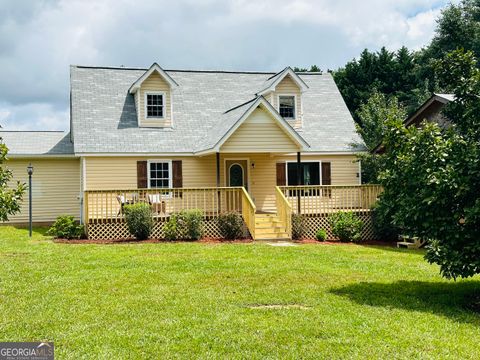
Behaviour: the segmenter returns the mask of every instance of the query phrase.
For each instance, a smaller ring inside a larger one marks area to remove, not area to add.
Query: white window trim
[[[280,115],[280,97],[285,97],[287,96],[294,97],[294,117],[292,118],[284,118],[285,120],[290,121],[296,121],[298,117],[297,95],[296,94],[286,93],[279,93],[281,94],[277,94],[277,110]]]
[[[320,185],[312,185],[315,186],[321,186],[323,185],[322,172],[322,161],[320,160],[301,160],[301,163],[318,163],[319,165],[319,177]],[[288,184],[288,163],[297,163],[297,161],[286,161],[285,172],[286,172],[285,176],[286,182],[286,186],[291,186],[289,185]],[[303,185],[296,185],[299,186],[305,186]]]
[[[163,91],[145,91],[144,94],[144,119],[147,120],[156,120],[156,119],[160,120],[164,120],[166,117],[166,108],[167,110],[166,101],[166,93]],[[148,106],[147,101],[147,96],[150,95],[161,95],[162,97],[163,116],[161,117],[155,117],[151,116],[151,117],[148,116],[147,107]]]
[[[168,188],[172,188],[173,186],[173,181],[172,164],[172,160],[158,159],[154,159],[150,160],[147,160],[147,181],[148,189],[156,189],[160,190],[165,188],[151,187],[151,172],[150,174],[151,169],[150,167],[151,163],[168,163],[168,169],[169,173],[168,182]]]

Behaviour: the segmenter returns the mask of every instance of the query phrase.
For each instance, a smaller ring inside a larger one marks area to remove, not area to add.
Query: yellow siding
[[[169,84],[155,71],[146,79],[145,79],[136,95],[137,112],[140,121],[139,122],[141,126],[150,127],[168,127],[172,126],[171,105],[171,97]],[[145,93],[150,91],[158,91],[165,92],[165,105],[164,107],[165,115],[164,119],[147,119],[145,112]]]
[[[33,222],[50,222],[56,219],[57,216],[65,214],[72,215],[78,220],[80,216],[80,203],[79,199],[80,191],[80,164],[79,159],[41,159],[19,160],[12,159],[7,162],[6,166],[12,170],[15,182],[18,180],[28,184],[28,177],[26,169],[30,161],[34,167],[33,182],[32,188],[33,192]],[[28,222],[28,190],[25,195],[21,213],[11,217],[9,222],[16,223],[23,223]]]
[[[182,160],[183,178],[184,187],[211,187],[216,186],[216,162],[214,154],[203,157],[172,157],[168,158],[124,157],[92,157],[86,158],[86,189],[93,190],[133,189],[137,187],[137,172],[136,163],[140,160]],[[223,153],[220,157],[220,185],[225,187],[225,160],[245,159],[249,160],[248,170],[249,191],[256,204],[258,210],[269,211],[275,211],[276,162],[296,161],[296,156],[275,156],[269,153]],[[332,180],[332,185],[353,185],[359,183],[358,172],[358,163],[354,162],[355,157],[351,155],[334,156],[302,155],[302,160],[318,160],[331,162]]]
[[[268,153],[245,153],[243,154],[225,154],[221,155],[221,184],[225,186],[225,178],[224,159],[248,159],[250,164],[248,171],[249,183],[249,192],[258,210],[267,211],[271,211],[275,210],[275,197],[276,175],[276,165],[275,158]]]
[[[167,158],[157,157],[152,157],[148,158],[142,157],[88,157],[85,159],[86,171],[86,190],[93,190],[137,189],[137,161],[148,160],[182,160],[183,182],[183,187],[211,187],[216,186],[215,156],[206,156],[204,157],[171,157]]]
[[[279,110],[278,97],[280,95],[296,95],[296,105],[295,103],[296,116],[295,120],[289,120],[289,123],[295,128],[300,128],[302,125],[302,108],[301,93],[300,89],[296,83],[292,80],[290,76],[286,76],[276,87],[275,92],[272,93],[273,105],[277,111]]]
[[[244,122],[221,147],[220,152],[264,152],[268,151],[279,152],[287,152],[298,151],[298,147],[269,114],[261,108],[257,108],[252,113]]]

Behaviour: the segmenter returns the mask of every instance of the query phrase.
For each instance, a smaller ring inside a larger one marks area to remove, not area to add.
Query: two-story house
[[[59,214],[71,214],[83,221],[105,218],[107,222],[120,217],[122,205],[136,201],[147,201],[156,206],[156,212],[168,217],[169,206],[176,202],[175,209],[197,205],[211,215],[228,207],[245,212],[249,206],[255,214],[279,212],[276,186],[360,185],[359,167],[352,144],[361,142],[355,131],[354,122],[330,73],[296,73],[288,67],[278,73],[221,71],[165,70],[155,63],[148,69],[107,67],[71,66],[70,132],[18,132],[0,131],[0,135],[10,149],[8,166],[12,169],[16,179],[27,181],[26,168],[30,162],[34,166],[33,185],[34,222],[51,222]],[[11,222],[26,222],[28,213],[24,211],[12,217]],[[308,191],[313,202],[320,194]],[[183,189],[180,194],[171,189]],[[291,190],[283,195],[293,195]]]

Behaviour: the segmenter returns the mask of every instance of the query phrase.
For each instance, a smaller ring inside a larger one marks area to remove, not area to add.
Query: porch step
[[[271,232],[273,233],[256,234],[256,240],[284,240],[289,239],[288,235],[287,234],[283,232],[275,233]]]
[[[255,233],[257,237],[260,236],[262,236],[266,234],[274,234],[285,233],[285,231],[284,227],[277,227],[273,228],[273,227],[271,228],[256,228]]]
[[[276,214],[272,213],[263,213],[259,214],[255,214],[255,240],[267,241],[271,241],[290,240],[287,233],[285,231],[285,224],[278,218]]]

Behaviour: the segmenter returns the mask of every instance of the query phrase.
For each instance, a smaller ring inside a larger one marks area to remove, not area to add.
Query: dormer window
[[[295,119],[295,95],[279,95],[278,99],[279,107],[279,112],[282,117],[286,119]]]
[[[147,118],[164,118],[165,96],[165,92],[146,92],[145,95],[145,113]]]

